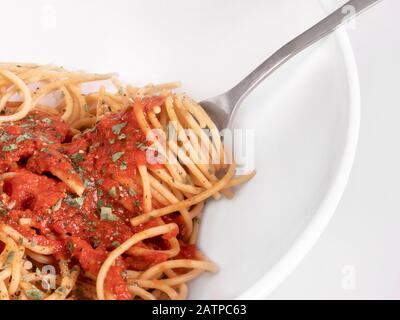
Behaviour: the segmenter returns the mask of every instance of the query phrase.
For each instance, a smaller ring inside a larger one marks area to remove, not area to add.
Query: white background
[[[382,2],[358,18],[354,30],[348,30],[359,70],[362,106],[360,139],[354,167],[346,190],[338,208],[328,227],[314,247],[298,267],[269,298],[280,299],[400,299],[400,80],[400,0],[383,0]],[[334,0],[337,6],[346,1]]]

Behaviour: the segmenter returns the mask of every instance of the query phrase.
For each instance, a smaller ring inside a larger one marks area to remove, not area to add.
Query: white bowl
[[[345,32],[341,31],[300,55],[265,81],[244,103],[237,116],[235,127],[253,129],[256,137],[255,163],[258,174],[249,184],[239,189],[234,200],[208,203],[202,223],[200,248],[220,266],[219,274],[201,276],[190,286],[190,298],[206,299],[265,298],[306,254],[326,226],[342,194],[351,168],[357,141],[359,121],[359,93],[357,73],[351,49]],[[127,1],[123,0],[47,1],[40,5],[38,1],[21,0],[17,1],[3,1],[1,25],[3,45],[0,55],[0,61],[25,61],[60,64],[68,67],[100,72],[119,71],[123,80],[143,83],[182,80],[186,92],[200,100],[220,93],[229,88],[283,44],[325,15],[319,1],[265,0],[244,1],[178,0]]]

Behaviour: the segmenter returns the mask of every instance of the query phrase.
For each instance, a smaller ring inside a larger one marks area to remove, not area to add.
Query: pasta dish
[[[122,84],[114,74],[91,74],[79,71],[73,72],[51,65],[0,63],[0,300],[106,299],[115,300],[146,299],[185,299],[188,294],[188,283],[204,272],[217,272],[217,267],[196,246],[203,208],[207,200],[233,197],[232,188],[251,179],[255,172],[235,177],[235,162],[224,148],[218,129],[200,105],[185,94],[177,92],[178,83],[138,87]]]

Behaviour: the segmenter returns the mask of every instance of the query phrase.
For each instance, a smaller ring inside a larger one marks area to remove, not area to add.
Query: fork
[[[200,104],[205,110],[220,130],[228,127],[232,124],[235,114],[242,102],[248,95],[252,91],[268,76],[276,70],[291,58],[321,39],[330,34],[338,28],[364,11],[382,0],[351,0],[345,4],[321,21],[283,46],[235,86],[231,89],[224,93],[215,97],[200,102]]]

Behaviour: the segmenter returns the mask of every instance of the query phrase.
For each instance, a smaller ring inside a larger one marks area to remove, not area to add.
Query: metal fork
[[[249,93],[254,89],[268,76],[291,58],[332,32],[365,10],[382,0],[351,0],[318,23],[286,44],[266,60],[246,77],[230,90],[213,98],[202,101],[200,104],[210,116],[220,130],[229,127],[239,106]]]

